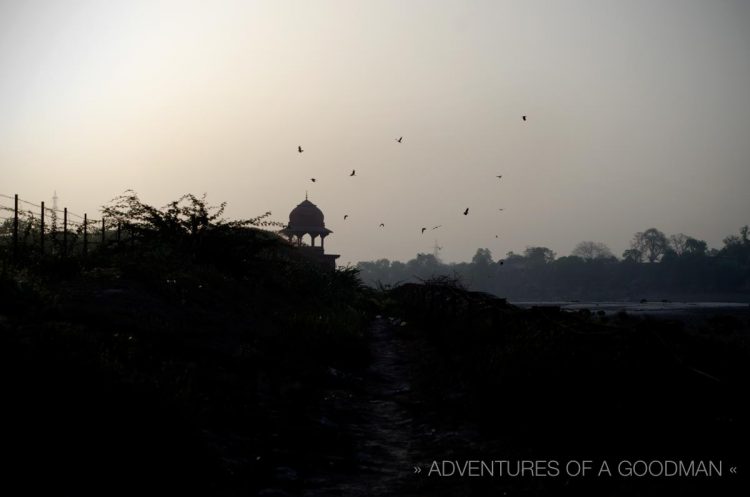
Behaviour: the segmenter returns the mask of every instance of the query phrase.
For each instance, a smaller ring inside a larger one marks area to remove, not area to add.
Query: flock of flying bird
[[[397,142],[402,144],[403,136],[399,136],[401,137],[395,139],[396,143]],[[304,150],[300,144],[297,149],[300,154],[304,152]],[[356,171],[354,168],[348,176],[352,177],[356,175]],[[467,216],[469,213],[469,209],[468,207],[463,211],[463,215]],[[427,230],[426,226],[421,228],[421,233],[424,234]],[[431,231],[439,228],[443,225],[438,225],[431,228]],[[527,115],[522,115],[522,121],[527,121]],[[385,223],[380,223],[379,228],[385,228]],[[316,182],[316,178],[310,178],[311,182]],[[349,217],[346,213],[343,218],[345,220]],[[495,176],[499,179],[502,179],[502,175]],[[504,209],[500,207],[499,211],[503,211]],[[495,239],[499,237],[499,235],[495,235]]]

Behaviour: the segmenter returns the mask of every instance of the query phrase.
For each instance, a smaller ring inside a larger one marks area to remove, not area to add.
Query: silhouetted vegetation
[[[104,214],[128,234],[120,239],[108,238],[87,253],[26,251],[15,258],[4,252],[0,274],[0,363],[5,414],[10,417],[2,449],[6,465],[0,489],[24,487],[28,493],[71,495],[302,495],[314,484],[322,496],[334,476],[358,480],[361,467],[388,463],[382,437],[401,433],[423,458],[559,458],[632,455],[640,457],[671,455],[739,461],[748,441],[747,410],[738,394],[748,381],[747,314],[706,316],[688,323],[544,307],[522,310],[487,292],[540,297],[620,295],[620,284],[632,297],[663,288],[698,292],[747,292],[750,245],[747,228],[726,239],[722,250],[708,251],[705,243],[686,236],[662,237],[650,230],[636,236],[629,256],[618,262],[603,243],[582,242],[571,256],[559,257],[547,247],[528,247],[523,254],[509,254],[500,264],[487,249],[479,249],[469,264],[443,265],[435,256],[422,254],[406,264],[384,261],[326,272],[269,229],[277,226],[267,213],[250,220],[223,220],[223,207],[189,194],[161,208],[145,204],[131,191],[104,207]],[[414,479],[406,483],[394,477],[390,496],[409,490],[414,495],[498,494],[493,481]],[[399,344],[379,349],[390,360],[372,361],[367,327],[379,318],[380,341],[393,336]],[[538,495],[540,489],[562,491],[569,481],[501,483],[518,494]],[[413,377],[401,377],[391,370],[390,382],[373,390],[373,362],[393,368],[405,362]],[[434,446],[443,434],[460,431],[471,446]],[[714,487],[688,486],[681,482],[669,488],[700,493]],[[370,281],[381,281],[377,290],[362,285],[359,270]],[[396,420],[408,424],[390,432],[388,424]],[[368,426],[380,438],[368,446]],[[576,495],[588,494],[573,484]]]
[[[130,191],[103,209],[106,215],[122,223],[122,229],[134,235],[73,257],[31,253],[13,262],[5,256],[0,277],[0,330],[4,412],[12,417],[12,433],[3,443],[4,460],[13,461],[3,485],[24,482],[29,493],[36,489],[62,495],[118,495],[153,494],[248,495],[258,490],[275,452],[299,439],[298,433],[309,428],[322,380],[329,368],[359,368],[368,361],[363,331],[371,298],[352,269],[321,271],[275,233],[258,228],[272,226],[268,213],[251,220],[224,221],[223,206],[211,207],[203,198],[187,195],[161,209],[146,204]]]
[[[470,263],[444,264],[432,254],[420,254],[406,263],[384,259],[357,263],[363,282],[373,286],[390,286],[405,282],[424,280],[437,275],[457,276],[470,288],[491,293],[514,300],[624,300],[637,301],[641,299],[700,300],[750,300],[750,244],[747,225],[740,230],[740,234],[727,237],[720,250],[708,250],[706,242],[681,234],[668,237],[654,228],[635,234],[631,246],[619,261],[604,244],[590,241],[579,244],[571,255],[559,257],[547,247],[527,247],[523,254],[508,253],[504,259],[494,261],[489,249],[479,248]]]
[[[601,459],[671,457],[689,459],[722,458],[735,464],[745,464],[750,431],[740,420],[747,419],[750,411],[737,394],[750,380],[750,350],[746,341],[750,325],[750,309],[742,309],[732,316],[715,316],[712,311],[686,322],[669,319],[643,318],[622,313],[612,316],[588,311],[566,312],[555,306],[541,306],[526,310],[507,304],[504,299],[466,290],[454,279],[442,277],[418,284],[406,283],[389,290],[390,313],[402,317],[409,324],[400,333],[415,344],[415,389],[422,401],[421,415],[431,420],[438,411],[442,432],[467,427],[478,430],[476,446],[451,448],[442,457],[450,459]],[[636,483],[542,479],[470,483],[445,479],[424,481],[421,490],[424,494],[468,494],[494,495],[501,490],[523,495],[610,495],[614,487],[619,495],[653,495],[664,492],[682,495],[734,495],[731,489],[744,488],[746,480],[702,481],[690,480]]]

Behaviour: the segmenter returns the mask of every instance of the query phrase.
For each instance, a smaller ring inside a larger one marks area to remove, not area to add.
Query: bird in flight
[[[439,228],[443,225],[436,225],[438,226],[434,226],[431,230],[434,230]]]
[[[499,238],[499,235],[495,235],[495,238]]]
[[[468,206],[463,213],[465,216],[468,215],[469,210]]]
[[[303,152],[303,150],[301,146],[302,145],[298,146],[298,152],[301,153]]]
[[[351,176],[355,176],[356,171],[353,169],[350,175]]]
[[[403,136],[400,137],[395,140],[399,143],[401,143],[403,138]]]
[[[523,115],[522,118],[523,121],[527,121],[527,116],[525,115]]]
[[[380,223],[379,227],[382,227],[380,228],[384,227],[384,223]]]
[[[425,232],[427,228],[426,227],[422,227],[421,229],[421,233],[424,234],[424,232]]]
[[[313,182],[316,182],[316,179],[315,178],[311,178],[312,183]]]
[[[346,220],[348,218],[348,214],[345,214],[344,216],[344,220]]]
[[[499,179],[503,178],[502,177],[502,175],[497,175],[496,177]]]
[[[499,211],[504,211],[504,208],[499,208]]]

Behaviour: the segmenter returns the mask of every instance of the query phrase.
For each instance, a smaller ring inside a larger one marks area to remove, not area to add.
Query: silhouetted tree
[[[390,261],[384,258],[376,261],[365,261],[357,263],[357,268],[360,273],[360,277],[366,282],[385,284],[391,284],[389,271],[390,267]]]
[[[527,247],[524,252],[524,256],[530,265],[541,265],[553,262],[556,256],[555,252],[550,249],[546,247]]]
[[[725,248],[732,247],[740,247],[744,245],[748,245],[750,242],[748,239],[749,226],[745,225],[740,230],[740,236],[735,235],[731,235],[725,238],[722,242],[725,244]]]
[[[670,247],[665,250],[665,251],[662,255],[662,256],[660,260],[661,263],[666,263],[671,262],[676,260],[680,257],[677,252]]]
[[[178,238],[187,235],[196,236],[210,230],[245,227],[267,227],[271,226],[282,227],[281,223],[266,220],[272,214],[268,212],[253,219],[226,221],[223,217],[226,201],[217,206],[211,206],[206,203],[206,194],[199,198],[191,194],[187,194],[161,208],[158,208],[142,202],[134,191],[128,190],[124,194],[113,199],[109,205],[103,207],[102,211],[104,216],[122,223],[124,228],[137,233],[164,238]]]
[[[572,256],[578,257],[584,260],[605,259],[609,259],[614,258],[614,256],[609,248],[604,243],[589,241],[583,241],[578,244],[571,253]]]
[[[476,252],[472,259],[472,264],[487,267],[493,263],[492,255],[490,250],[486,248],[479,248]]]
[[[406,264],[400,261],[392,261],[390,267],[392,278],[394,283],[400,281],[404,281],[408,280],[409,276],[407,273],[407,269]]]
[[[511,266],[516,266],[520,267],[524,266],[525,261],[525,257],[512,251],[506,252],[505,264]]]
[[[432,254],[419,253],[416,258],[407,262],[406,267],[411,275],[422,279],[426,279],[440,274],[442,270],[440,261]]]
[[[685,243],[685,248],[683,253],[687,255],[700,256],[705,256],[708,250],[706,242],[702,240],[698,240],[694,238],[689,238]]]
[[[679,234],[674,234],[669,237],[669,244],[670,248],[674,251],[676,255],[680,256],[685,253],[688,240],[691,238],[683,233],[677,233]]]
[[[467,282],[473,287],[484,290],[488,290],[488,285],[487,281],[492,279],[496,270],[490,250],[486,248],[478,248],[470,264],[459,264],[455,266],[456,272],[460,274],[464,274],[467,278]]]
[[[631,248],[640,251],[647,260],[652,263],[657,261],[665,252],[669,246],[669,242],[664,233],[655,228],[650,228],[643,232],[639,232],[635,234],[631,243]]]
[[[501,265],[493,261],[491,252],[485,248],[477,249],[470,262],[444,264],[429,254],[420,254],[406,264],[395,261],[378,267],[379,277],[370,276],[377,271],[367,271],[375,263],[361,263],[362,276],[368,284],[375,285],[377,281],[400,282],[423,280],[436,276],[458,276],[473,290],[485,291],[511,299],[527,300],[590,299],[639,299],[651,295],[661,295],[661,297],[686,298],[711,294],[736,295],[741,299],[750,294],[750,230],[743,227],[738,234],[727,237],[722,250],[708,249],[706,242],[688,236],[676,237],[681,255],[669,245],[669,239],[655,228],[638,234],[637,240],[644,251],[634,247],[624,250],[622,261],[618,262],[605,245],[593,242],[583,242],[577,246],[574,255],[556,258],[553,251],[545,247],[527,247],[522,255],[509,251]],[[640,264],[645,260],[658,260],[660,264]]]
[[[642,262],[643,258],[643,254],[640,250],[635,248],[630,248],[632,249],[627,249],[623,252],[622,257],[624,261],[632,263],[638,263]]]
[[[740,230],[740,235],[731,235],[723,240],[725,246],[721,249],[720,254],[732,260],[741,265],[750,265],[750,240],[748,236],[750,232],[749,226],[745,225]]]

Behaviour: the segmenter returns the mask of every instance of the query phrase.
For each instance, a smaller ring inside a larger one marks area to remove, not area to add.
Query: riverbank
[[[727,467],[748,468],[745,448],[750,441],[749,411],[740,395],[750,380],[750,317],[744,308],[729,306],[733,314],[726,314],[716,307],[676,315],[595,311],[587,306],[568,310],[538,302],[524,309],[483,294],[468,292],[447,284],[407,285],[392,291],[415,343],[420,343],[414,385],[428,411],[438,412],[446,427],[475,425],[480,446],[452,460],[604,461],[673,459],[680,460],[723,460]],[[517,495],[737,495],[748,488],[748,474],[732,475],[726,472],[722,477],[698,481],[686,479],[654,480],[587,479],[572,477],[519,479],[469,478],[426,479],[439,495],[442,487],[452,485],[461,490],[453,494],[500,495],[505,491]]]
[[[558,307],[562,310],[569,311],[577,311],[588,310],[592,312],[603,312],[608,315],[624,312],[633,315],[692,320],[697,319],[704,319],[715,315],[734,316],[741,318],[750,317],[750,304],[743,302],[728,302],[696,301],[681,302],[663,301],[649,301],[645,299],[639,302],[614,301],[511,301],[510,303],[524,309],[530,309],[534,307]]]

